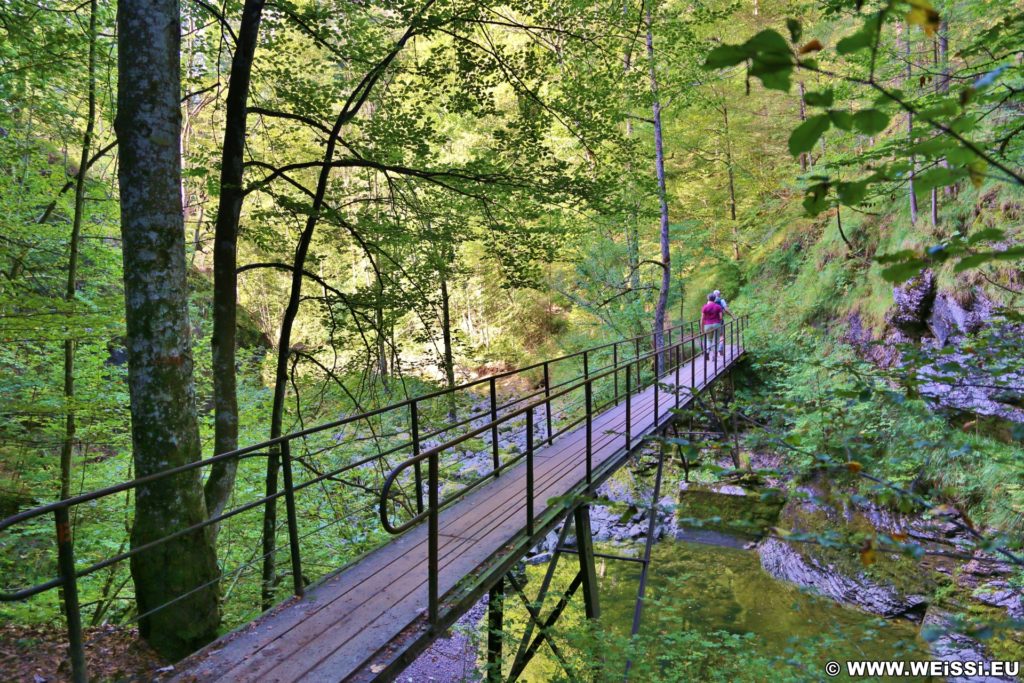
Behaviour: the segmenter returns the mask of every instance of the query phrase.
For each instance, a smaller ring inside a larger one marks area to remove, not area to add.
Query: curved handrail
[[[379,501],[379,517],[384,529],[391,534],[403,533],[425,519],[432,513],[428,507],[398,526],[391,525],[386,504],[391,500],[390,489],[400,474],[409,468],[475,437],[487,432],[557,398],[561,397],[605,377],[621,371],[623,367],[639,363],[688,344],[694,340],[714,333],[713,331],[696,334],[655,351],[651,351],[646,354],[626,359],[619,365],[599,374],[592,374],[582,381],[504,415],[450,441],[432,447],[400,463],[388,474],[382,486]],[[454,501],[460,498],[484,481],[485,477],[469,485],[440,503],[437,509],[442,509]],[[521,454],[490,473],[492,475],[520,461],[526,454]],[[743,320],[749,316],[738,316],[737,321]]]

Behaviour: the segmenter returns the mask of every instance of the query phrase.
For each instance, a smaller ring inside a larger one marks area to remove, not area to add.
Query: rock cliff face
[[[879,339],[866,329],[856,313],[848,317],[846,339],[857,348],[861,356],[884,368],[902,364],[912,366],[921,384],[920,391],[944,408],[1005,421],[1024,424],[1024,341],[1024,329],[1002,318],[989,298],[978,287],[968,291],[947,291],[937,287],[933,273],[926,269],[920,275],[893,289],[893,304],[886,316],[886,329]],[[974,344],[972,335],[984,334],[984,343]],[[904,353],[908,343],[914,346],[911,353]]]

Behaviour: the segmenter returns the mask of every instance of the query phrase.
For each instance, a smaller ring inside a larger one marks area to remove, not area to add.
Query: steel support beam
[[[585,606],[586,618],[591,619],[598,619],[600,614],[597,579],[594,554],[593,541],[590,524],[589,505],[579,505],[574,512],[574,520],[578,553],[580,574],[582,578],[582,584]]]

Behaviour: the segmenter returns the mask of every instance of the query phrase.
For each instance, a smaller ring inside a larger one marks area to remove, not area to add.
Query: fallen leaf
[[[822,50],[823,46],[821,42],[817,39],[813,39],[801,47],[798,53],[802,55]]]
[[[876,554],[873,545],[869,540],[862,547],[860,551],[860,558],[863,565],[868,566],[874,564],[876,560]]]

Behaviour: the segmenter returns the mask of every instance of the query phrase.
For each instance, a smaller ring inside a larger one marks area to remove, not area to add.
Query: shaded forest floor
[[[7,624],[0,627],[0,680],[36,683],[52,683],[71,680],[65,629],[56,626]],[[138,635],[137,629],[106,625],[85,629],[86,657],[90,680],[120,682],[151,681],[170,671],[166,664]]]

